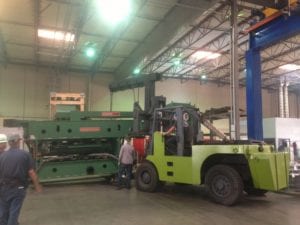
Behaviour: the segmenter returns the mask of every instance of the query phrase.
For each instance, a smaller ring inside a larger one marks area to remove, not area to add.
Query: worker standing
[[[176,154],[177,144],[177,138],[176,134],[177,124],[177,119],[176,114],[174,114],[172,123],[171,127],[169,127],[167,131],[162,133],[163,136],[170,136],[166,141],[166,149],[167,153],[172,155],[175,154]]]
[[[4,134],[0,134],[0,155],[4,152],[7,146],[7,136]]]
[[[125,186],[128,189],[132,188],[131,187],[132,167],[133,165],[134,158],[135,152],[133,147],[131,144],[131,139],[130,137],[126,137],[124,143],[121,148],[120,150],[119,157],[119,162],[118,181],[118,189],[121,189],[123,186],[123,180],[125,184]]]
[[[177,145],[178,139],[176,131],[177,129],[177,117],[175,113],[173,117],[172,125],[167,131],[162,133],[163,136],[169,136],[166,141],[166,152],[167,154],[176,155],[177,151]],[[191,146],[193,135],[190,127],[188,122],[189,118],[189,114],[186,112],[184,112],[183,117],[183,129],[184,147],[188,147],[191,148]],[[190,150],[188,148],[186,152],[185,149],[184,150],[184,154],[189,155],[191,155],[191,152],[187,152]]]
[[[0,157],[0,225],[18,225],[18,219],[23,202],[26,195],[26,190],[28,186],[28,178],[30,177],[37,192],[41,192],[42,190],[38,180],[37,174],[35,173],[33,161],[29,153],[25,151],[20,149],[20,143],[21,137],[17,134],[11,135],[8,139],[8,143],[10,147],[8,151],[3,152]]]

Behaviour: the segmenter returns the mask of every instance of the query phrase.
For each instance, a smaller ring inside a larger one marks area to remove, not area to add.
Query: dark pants
[[[26,195],[26,189],[23,187],[16,187],[6,186],[4,185],[0,187],[0,225],[17,225],[18,223],[18,219],[23,202]]]
[[[169,136],[171,137],[167,137],[166,144],[166,151],[167,155],[176,155],[177,151],[177,137],[175,136]]]
[[[118,177],[118,184],[120,187],[124,185],[126,186],[126,188],[130,189],[131,187],[132,168],[132,164],[122,164],[122,162],[119,166]]]

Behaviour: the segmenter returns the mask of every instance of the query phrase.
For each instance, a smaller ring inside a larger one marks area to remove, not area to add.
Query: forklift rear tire
[[[154,192],[159,186],[159,181],[157,172],[155,168],[152,164],[148,162],[145,162],[138,166],[136,173],[136,183],[137,189],[146,192]]]
[[[210,168],[207,173],[205,177],[205,184],[210,195],[213,200],[218,203],[229,206],[234,204],[239,201],[240,197],[242,196],[243,190],[243,182],[238,172],[233,168],[227,165],[217,165]]]

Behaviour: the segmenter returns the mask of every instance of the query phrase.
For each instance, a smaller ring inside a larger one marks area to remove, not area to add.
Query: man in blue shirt
[[[25,151],[20,149],[20,137],[17,133],[16,135],[12,135],[8,138],[8,142],[10,146],[9,150],[2,153],[0,157],[0,225],[18,225],[18,219],[23,202],[26,195],[26,190],[28,186],[28,178],[30,177],[37,192],[41,192],[42,190],[38,180],[37,174],[35,173],[33,161],[29,153]]]

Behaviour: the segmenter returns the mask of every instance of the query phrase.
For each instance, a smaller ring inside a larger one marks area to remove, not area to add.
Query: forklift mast
[[[152,123],[154,111],[156,108],[160,108],[165,107],[166,102],[166,98],[163,96],[155,96],[155,82],[162,79],[162,75],[157,73],[153,74],[145,75],[139,77],[129,78],[116,82],[109,84],[109,88],[112,93],[115,92],[134,88],[145,87],[144,102],[144,108],[143,110],[138,101],[134,103],[133,114],[133,129],[132,136],[139,136],[150,135],[152,128]]]

